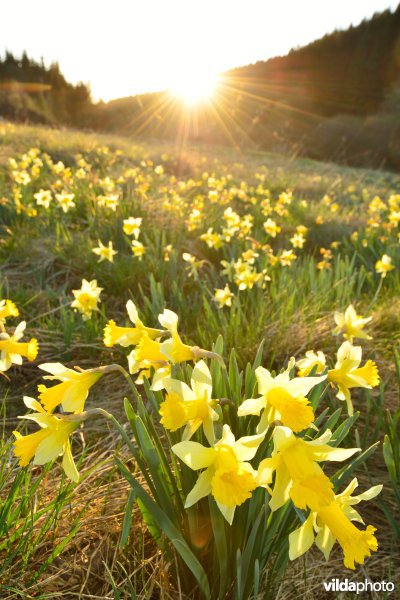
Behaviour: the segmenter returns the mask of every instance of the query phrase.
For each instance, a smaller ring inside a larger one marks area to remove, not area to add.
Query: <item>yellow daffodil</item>
[[[292,263],[294,261],[298,258],[292,249],[290,250],[283,250],[279,257],[279,261],[282,266],[290,266]]]
[[[64,213],[68,212],[70,208],[74,208],[76,206],[74,201],[74,194],[72,193],[63,192],[55,195],[56,199],[59,205],[62,209]]]
[[[140,233],[140,229],[142,224],[142,218],[140,217],[135,218],[133,217],[128,217],[130,218],[124,220],[123,223],[123,230],[126,235],[133,235],[136,240],[138,239]]]
[[[333,335],[337,335],[343,332],[343,337],[353,343],[353,338],[368,339],[373,339],[367,333],[363,331],[364,326],[372,320],[372,317],[364,318],[357,314],[353,305],[349,305],[344,313],[336,312],[334,313],[334,317],[337,327],[332,331]]]
[[[19,311],[14,302],[8,299],[0,300],[0,325],[4,325],[5,320],[9,317],[15,317],[19,316]]]
[[[189,278],[193,276],[196,280],[198,276],[198,271],[205,263],[205,261],[201,259],[198,259],[194,256],[189,253],[186,252],[182,254],[182,258],[185,262],[189,263],[188,264],[187,270]]]
[[[143,256],[145,253],[145,248],[142,243],[136,240],[133,240],[132,243],[131,247],[133,255],[139,259],[141,261]]]
[[[217,249],[221,248],[223,244],[223,240],[221,238],[219,234],[213,231],[213,228],[209,228],[205,234],[204,232],[201,236],[200,234],[200,239],[206,243],[209,248],[213,248]]]
[[[356,477],[342,493],[335,496],[332,503],[316,512],[311,512],[302,526],[289,535],[289,558],[293,560],[304,554],[310,548],[314,541],[319,549],[323,552],[325,559],[328,560],[333,546],[337,540],[344,552],[344,564],[347,568],[354,569],[356,563],[363,564],[366,557],[370,556],[371,550],[376,551],[378,547],[377,541],[374,535],[375,528],[369,525],[363,532],[353,525],[352,521],[364,523],[362,517],[352,506],[364,500],[369,500],[377,496],[381,492],[383,485],[374,486],[365,492],[357,496],[351,496],[358,484]]]
[[[296,248],[302,249],[304,245],[306,240],[303,234],[301,233],[295,233],[291,239],[290,237],[290,241],[293,247]]]
[[[380,380],[378,370],[376,365],[372,360],[368,360],[363,367],[360,367],[362,356],[362,348],[359,346],[353,346],[349,341],[345,341],[340,347],[337,354],[337,361],[334,369],[329,370],[327,375],[328,381],[334,384],[338,387],[337,397],[341,400],[345,400],[347,404],[349,416],[353,414],[353,407],[351,397],[350,388],[359,387],[369,389],[378,385]]]
[[[248,462],[254,457],[260,444],[263,440],[265,434],[261,434],[240,438],[237,442],[229,426],[225,424],[223,428],[222,438],[211,447],[207,448],[196,442],[184,441],[177,444],[172,447],[173,452],[188,466],[194,470],[206,469],[199,476],[195,485],[186,498],[185,507],[189,508],[204,497],[212,494],[222,514],[228,522],[232,523],[236,506],[243,504],[251,496],[252,492],[257,486],[257,473]]]
[[[256,375],[258,383],[258,390],[261,396],[257,398],[245,400],[238,409],[238,416],[253,415],[258,415],[263,411],[257,431],[264,431],[269,424],[277,420],[297,433],[310,426],[314,419],[314,414],[309,401],[306,397],[310,390],[324,380],[327,376],[311,377],[297,377],[290,380],[290,372],[295,364],[293,357],[286,370],[274,378],[269,371],[262,367],[256,368]]]
[[[315,352],[313,351],[307,351],[304,358],[297,361],[296,364],[299,370],[298,375],[300,377],[304,377],[308,376],[311,371],[316,367],[315,374],[321,374],[325,370],[326,366],[326,359],[324,353],[320,351]]]
[[[98,302],[100,302],[100,295],[103,288],[97,287],[97,280],[88,281],[83,278],[81,288],[77,290],[72,290],[75,300],[71,303],[71,307],[77,310],[81,313],[84,320],[90,319],[92,312],[98,310]]]
[[[260,284],[264,281],[267,281],[271,279],[263,272],[257,272],[252,264],[251,264],[240,259],[234,263],[234,282],[238,287],[240,291],[248,289],[252,289],[256,284]],[[221,261],[222,265],[226,263],[226,261]]]
[[[163,249],[163,258],[164,262],[168,262],[170,261],[170,257],[173,247],[172,249],[172,244],[167,244]]]
[[[119,204],[119,194],[114,194],[108,193],[110,194],[103,195],[99,195],[97,198],[97,202],[98,206],[106,208],[111,210],[115,212]]]
[[[215,289],[214,298],[214,299],[217,303],[219,308],[224,308],[222,307],[226,306],[230,307],[232,304],[232,299],[234,295],[231,291],[228,284],[226,284],[224,288],[220,289]]]
[[[212,445],[215,441],[213,421],[218,420],[218,415],[214,408],[217,404],[217,400],[212,399],[212,383],[211,374],[205,362],[201,360],[194,367],[191,378],[191,387],[181,381],[170,378],[165,381],[165,387],[167,394],[165,401],[160,406],[161,422],[166,429],[174,431],[186,425],[182,440],[189,440],[201,425],[208,442]]]
[[[38,352],[38,342],[34,337],[28,342],[20,342],[19,340],[23,337],[26,325],[26,321],[22,321],[15,329],[14,334],[10,335],[5,332],[0,332],[0,372],[6,372],[13,364],[20,365],[22,364],[22,358],[26,357],[28,361],[32,361],[36,359]]]
[[[178,332],[178,316],[172,311],[166,308],[163,313],[159,315],[159,322],[164,328],[170,332],[172,338],[163,342],[160,348],[161,352],[167,359],[173,363],[177,363],[187,361],[191,361],[195,359],[195,355],[193,351],[193,348],[183,343]]]
[[[273,511],[277,510],[291,498],[296,507],[303,509],[309,507],[314,512],[334,501],[333,485],[329,479],[323,472],[318,462],[323,461],[344,461],[360,449],[356,448],[344,449],[328,446],[332,433],[328,430],[320,437],[308,442],[295,436],[288,427],[277,426],[274,431],[274,448],[271,458],[267,458],[261,461],[258,471],[258,484],[268,489],[271,494],[269,505]],[[269,489],[274,471],[276,471],[275,481],[273,491]]]
[[[102,373],[90,371],[77,371],[67,368],[60,363],[45,363],[38,366],[43,370],[51,374],[44,376],[44,379],[51,380],[57,380],[62,382],[49,388],[42,384],[38,385],[39,398],[48,413],[53,412],[56,407],[61,404],[64,411],[69,412],[78,413],[82,412],[90,389],[98,380],[102,375]]]
[[[114,250],[112,241],[109,241],[107,246],[104,246],[102,242],[98,239],[98,247],[92,249],[92,252],[100,257],[98,262],[103,262],[101,261],[107,260],[112,263],[115,255],[118,253]]]
[[[269,218],[264,222],[263,228],[264,227],[265,232],[272,237],[275,238],[280,231],[281,231],[281,227],[277,225],[275,221]]]
[[[28,408],[36,411],[35,413],[26,415],[22,418],[28,419],[37,423],[42,428],[34,433],[22,436],[17,430],[13,432],[16,438],[13,446],[15,455],[19,460],[19,466],[26,466],[33,458],[33,464],[38,465],[43,465],[56,459],[58,456],[63,455],[62,467],[68,478],[76,482],[79,482],[79,474],[77,470],[72,456],[70,440],[70,436],[80,425],[79,421],[67,421],[58,416],[46,413],[46,412],[38,401],[32,398],[24,397],[25,404]]]
[[[41,189],[41,190],[33,195],[34,199],[35,199],[38,206],[42,206],[47,209],[48,209],[52,200],[52,194],[50,190],[45,190]]]
[[[104,332],[104,346],[111,347],[117,344],[126,347],[138,344],[143,336],[146,334],[153,340],[158,338],[164,333],[162,330],[146,327],[140,319],[135,305],[130,299],[126,305],[128,315],[135,327],[123,327],[117,326],[113,320],[110,320],[105,327]]]
[[[386,277],[387,273],[395,268],[391,263],[392,263],[392,259],[388,255],[384,254],[381,259],[376,262],[375,268],[377,273],[380,274],[382,278]]]
[[[161,350],[161,343],[152,339],[147,332],[144,332],[139,341],[136,347],[128,356],[128,360],[129,370],[131,374],[139,373],[137,383],[143,383],[143,375],[149,377],[151,368],[153,368],[156,372],[162,370],[163,375],[168,377],[170,372],[168,360]]]

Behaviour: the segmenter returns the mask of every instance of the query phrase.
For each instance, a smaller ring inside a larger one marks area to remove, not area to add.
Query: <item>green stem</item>
[[[383,277],[381,277],[376,291],[367,310],[367,312],[369,312],[376,301],[382,288],[383,282]]]

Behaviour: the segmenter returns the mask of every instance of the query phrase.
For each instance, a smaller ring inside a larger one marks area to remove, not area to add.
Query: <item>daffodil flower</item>
[[[178,332],[178,316],[172,311],[166,308],[163,313],[159,315],[159,321],[162,326],[170,332],[172,338],[165,341],[161,344],[161,352],[167,359],[173,363],[177,363],[187,361],[191,361],[195,359],[195,356],[193,352],[193,348],[183,343]]]
[[[38,385],[39,397],[40,401],[48,412],[52,412],[60,404],[65,412],[80,413],[83,411],[85,402],[87,398],[90,388],[99,380],[103,373],[88,371],[77,371],[67,368],[60,363],[45,363],[38,366],[43,370],[51,374],[44,376],[45,380],[59,380],[61,383],[49,388],[42,384]]]
[[[143,383],[143,376],[149,377],[152,367],[156,373],[162,371],[162,377],[158,377],[157,382],[159,384],[151,389],[163,389],[162,381],[166,378],[170,376],[170,366],[166,357],[161,351],[161,343],[152,339],[147,332],[144,332],[137,345],[128,356],[128,360],[129,370],[131,374],[140,373],[135,383]]]
[[[186,424],[182,439],[188,441],[199,428],[203,426],[204,433],[210,445],[214,444],[215,439],[213,422],[219,419],[218,414],[214,409],[218,401],[212,398],[212,381],[211,374],[205,362],[201,360],[194,367],[191,378],[191,387],[181,381],[171,378],[164,381],[167,392],[166,400],[160,405],[161,422],[165,428],[171,431],[175,431]]]
[[[375,268],[377,273],[381,275],[382,279],[386,277],[387,273],[395,268],[392,264],[392,259],[388,255],[384,254],[381,259],[376,262]]]
[[[222,438],[211,447],[207,448],[197,442],[183,441],[172,447],[173,452],[188,466],[194,470],[205,469],[199,476],[195,485],[186,498],[185,508],[189,508],[203,498],[212,494],[221,512],[227,521],[232,524],[236,506],[243,504],[251,496],[252,492],[257,486],[257,474],[248,461],[253,459],[259,446],[264,439],[265,433],[241,438],[237,442],[228,425],[224,425]]]
[[[215,289],[214,298],[218,305],[218,308],[222,308],[225,306],[231,307],[232,303],[232,299],[234,295],[231,291],[228,284],[226,284],[224,288],[221,288]]]
[[[103,288],[97,287],[97,280],[88,281],[83,278],[81,288],[77,290],[72,290],[75,300],[71,303],[71,307],[79,311],[82,315],[83,320],[87,320],[91,318],[92,312],[98,310],[98,304],[100,301],[100,295]]]
[[[14,302],[8,299],[0,300],[0,327],[4,325],[5,320],[9,317],[15,317],[19,316],[19,311]]]
[[[307,507],[315,511],[330,504],[334,500],[333,485],[329,479],[324,473],[318,463],[322,461],[344,461],[361,449],[357,448],[345,449],[335,448],[328,445],[332,435],[331,431],[327,430],[322,436],[311,441],[307,441],[296,437],[288,427],[277,426],[274,431],[274,448],[271,458],[263,459],[259,465],[257,481],[259,485],[269,490],[271,495],[270,506],[273,511],[277,510],[291,498],[296,507],[303,509]],[[273,490],[270,491],[270,486],[274,472],[276,472]]]
[[[300,377],[304,377],[308,376],[311,371],[316,367],[316,374],[320,374],[325,370],[326,366],[326,359],[324,353],[320,351],[315,352],[313,351],[307,351],[304,358],[297,361],[296,364],[299,370],[298,375]]]
[[[171,338],[161,343],[160,349],[162,354],[172,363],[174,364],[187,361],[196,361],[202,358],[209,358],[219,360],[222,358],[216,353],[202,349],[197,346],[189,346],[183,343],[178,332],[178,316],[172,311],[166,308],[163,313],[159,315],[158,319],[161,324],[170,334]]]
[[[133,240],[131,246],[132,251],[133,255],[139,259],[139,261],[141,261],[143,256],[144,255],[146,250],[143,244],[137,240]]]
[[[26,324],[23,320],[16,328],[13,335],[10,335],[5,332],[0,332],[0,372],[7,371],[13,364],[20,365],[22,364],[22,358],[26,357],[28,361],[32,361],[36,359],[38,352],[38,342],[34,337],[28,342],[22,342],[18,341],[23,337]]]
[[[316,512],[311,512],[302,526],[289,535],[289,558],[293,560],[304,554],[310,548],[314,542],[324,555],[325,559],[328,560],[333,546],[337,540],[344,551],[344,564],[347,568],[355,569],[355,562],[363,564],[366,557],[370,556],[371,550],[376,551],[378,547],[377,541],[374,535],[375,527],[367,526],[366,530],[361,530],[351,523],[355,521],[364,524],[363,519],[353,506],[364,500],[369,500],[377,496],[382,490],[383,485],[377,485],[357,496],[352,496],[353,492],[358,485],[358,481],[355,477],[343,492],[335,496],[332,503]]]
[[[135,218],[133,217],[128,217],[130,218],[124,220],[123,223],[123,230],[126,235],[133,235],[137,240],[138,238],[140,233],[140,229],[142,224],[142,218],[140,217]]]
[[[290,373],[294,365],[294,357],[289,362],[288,368],[274,378],[269,371],[262,367],[256,368],[256,375],[258,383],[258,390],[262,395],[258,398],[245,400],[238,409],[238,416],[253,415],[258,415],[263,411],[258,427],[258,431],[264,431],[269,424],[277,420],[297,433],[310,426],[314,419],[314,413],[306,396],[311,389],[326,379],[326,375],[317,377],[297,377],[290,380]]]
[[[363,367],[360,367],[362,356],[362,348],[359,346],[353,346],[349,341],[345,341],[340,347],[337,354],[337,361],[334,369],[329,370],[327,375],[328,381],[334,384],[338,387],[337,397],[341,400],[346,400],[349,415],[353,415],[353,405],[351,399],[350,388],[359,387],[369,389],[378,385],[380,380],[378,370],[376,365],[372,360],[368,360]]]
[[[111,347],[117,344],[126,347],[133,345],[137,345],[140,341],[142,337],[146,334],[153,340],[163,335],[163,330],[151,328],[144,325],[139,317],[137,309],[134,303],[130,299],[126,305],[128,315],[135,327],[123,327],[117,326],[113,320],[110,320],[105,327],[104,332],[104,346]]]
[[[332,333],[337,335],[343,332],[343,337],[352,343],[354,338],[365,339],[372,339],[363,329],[365,325],[371,321],[373,317],[364,318],[357,314],[353,306],[354,305],[349,305],[344,313],[341,313],[337,311],[334,314],[334,318],[337,326]]]
[[[38,465],[43,465],[56,459],[58,456],[63,455],[62,466],[67,477],[78,483],[79,475],[72,456],[70,440],[70,436],[80,425],[79,421],[69,422],[55,415],[47,413],[39,402],[33,398],[25,397],[24,400],[25,405],[36,412],[32,414],[25,415],[23,418],[36,422],[41,428],[40,430],[28,435],[23,436],[17,431],[12,432],[16,438],[14,445],[14,454],[19,460],[19,466],[26,466],[33,458],[33,464]]]
[[[114,250],[112,241],[108,241],[108,246],[103,245],[102,241],[98,239],[99,246],[92,249],[92,252],[98,256],[99,256],[99,263],[105,260],[107,260],[112,263],[117,252],[118,251]]]

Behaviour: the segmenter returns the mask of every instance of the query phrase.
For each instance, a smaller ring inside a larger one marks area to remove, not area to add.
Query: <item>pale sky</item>
[[[186,79],[186,72],[214,73],[286,53],[290,48],[307,43],[338,28],[345,28],[387,8],[396,9],[399,0],[136,0],[70,0],[62,3],[56,0],[0,0],[0,54],[3,55],[6,48],[19,56],[25,48],[28,55],[37,59],[43,56],[46,64],[56,60],[66,78],[73,83],[83,81],[90,84],[94,99],[107,99],[170,88]]]

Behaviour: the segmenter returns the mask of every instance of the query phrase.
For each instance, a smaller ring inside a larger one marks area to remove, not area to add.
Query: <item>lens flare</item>
[[[173,96],[183,102],[188,107],[192,107],[210,101],[215,93],[218,86],[219,80],[218,74],[204,71],[205,72],[185,72],[177,76],[176,80],[170,87],[170,91]]]

